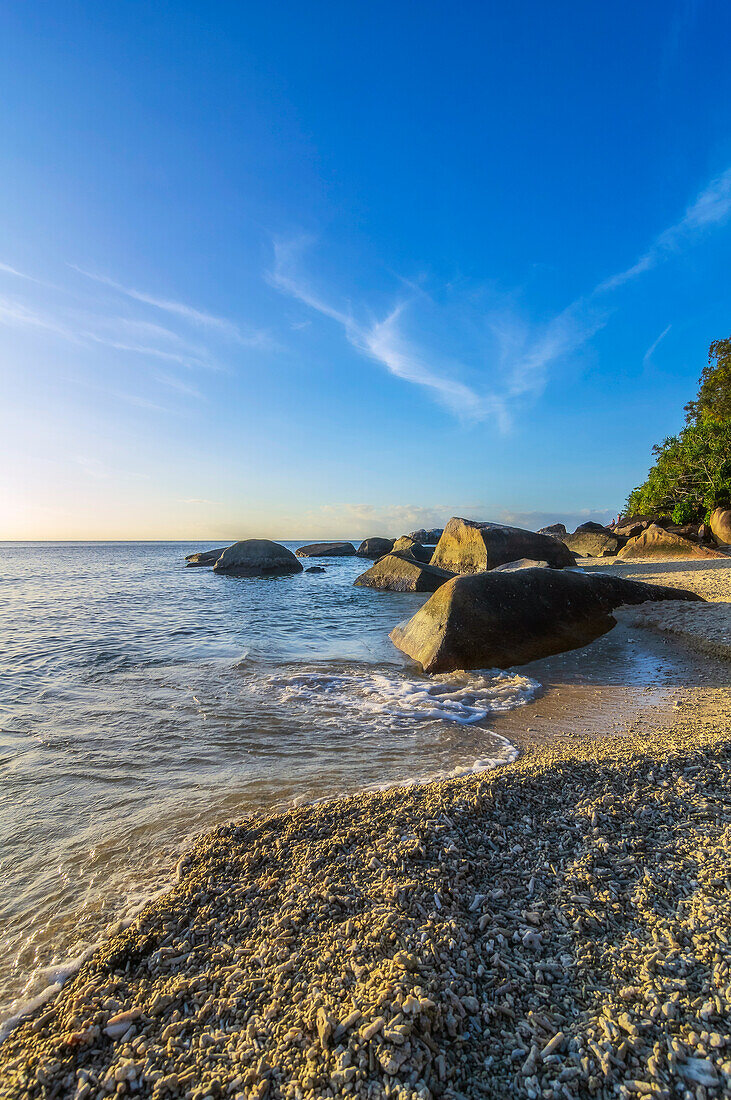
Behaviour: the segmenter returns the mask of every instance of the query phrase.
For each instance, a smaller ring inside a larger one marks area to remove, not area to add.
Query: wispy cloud
[[[713,180],[697,197],[679,221],[659,234],[647,250],[634,264],[599,284],[595,293],[603,293],[617,288],[649,270],[665,259],[688,245],[700,234],[707,230],[721,226],[727,221],[731,212],[731,167]]]
[[[352,346],[383,366],[394,376],[431,390],[442,404],[461,416],[482,418],[492,412],[502,417],[504,411],[496,397],[481,394],[471,387],[443,372],[428,362],[424,354],[405,338],[398,322],[409,305],[408,300],[401,301],[381,319],[364,323],[357,321],[351,309],[338,308],[312,289],[308,282],[295,272],[294,261],[305,242],[301,240],[296,242],[275,242],[275,264],[268,276],[270,283],[279,290],[340,325]]]
[[[172,299],[157,296],[122,284],[107,276],[88,271],[74,263],[67,266],[92,280],[106,286],[129,298],[175,316],[191,324],[211,329],[228,338],[250,347],[262,347],[271,345],[271,336],[262,330],[253,330],[245,331],[237,324],[225,318]]]
[[[660,233],[642,255],[629,267],[604,280],[544,323],[525,322],[517,318],[512,302],[486,313],[485,322],[497,347],[477,347],[462,363],[438,354],[431,342],[428,350],[408,336],[404,320],[418,308],[438,308],[419,282],[398,279],[412,293],[399,299],[380,319],[364,321],[365,309],[354,309],[351,303],[340,306],[312,286],[299,270],[299,255],[312,239],[274,242],[274,268],[266,275],[271,285],[342,327],[349,344],[399,378],[429,390],[442,405],[463,418],[480,420],[493,417],[503,431],[510,426],[514,404],[543,391],[555,366],[577,354],[608,321],[613,310],[610,294],[693,244],[701,235],[725,224],[731,215],[731,167],[705,186],[678,221]],[[461,304],[465,315],[475,308],[475,294]],[[669,330],[669,325],[645,355],[646,361]],[[463,319],[454,311],[457,328]]]
[[[647,365],[656,349],[660,343],[668,333],[672,327],[672,324],[668,324],[664,330],[659,335],[648,348],[644,354],[643,359],[643,364]]]

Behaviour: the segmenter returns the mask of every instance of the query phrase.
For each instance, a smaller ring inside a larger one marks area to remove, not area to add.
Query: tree
[[[676,436],[670,437],[652,448],[656,459],[645,482],[631,493],[627,502],[628,514],[650,513],[675,517],[676,521],[688,522],[702,519],[717,506],[731,503],[731,338],[715,341],[710,345],[707,365],[701,374],[697,399],[686,404],[686,427]]]

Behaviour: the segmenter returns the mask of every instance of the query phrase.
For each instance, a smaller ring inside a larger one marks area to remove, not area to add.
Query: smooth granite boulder
[[[574,556],[565,544],[552,536],[494,523],[480,523],[453,516],[449,521],[431,559],[433,565],[457,573],[479,573],[522,558],[529,558],[546,561],[555,568],[574,566]]]
[[[397,539],[393,544],[392,551],[404,555],[410,556],[415,560],[419,562],[427,563],[431,562],[433,552],[422,544],[414,540],[411,536],[405,535]]]
[[[618,560],[625,560],[639,558],[686,559],[709,558],[724,558],[726,555],[669,531],[655,524],[651,524],[638,536],[629,540],[617,556]]]
[[[624,545],[626,540],[603,528],[599,531],[585,528],[579,528],[572,534],[568,534],[561,539],[569,549],[581,557],[602,557],[615,556]]]
[[[522,558],[496,567],[491,572],[514,572],[530,568],[551,568],[547,561],[534,560],[526,558]]]
[[[731,543],[731,509],[723,508],[719,507],[714,510],[710,517],[710,526],[712,534],[719,544],[727,545]]]
[[[453,578],[454,574],[415,560],[410,554],[392,553],[382,558],[354,581],[355,586],[372,588],[380,590],[403,592],[434,592],[442,585]]]
[[[224,553],[225,547],[212,550],[204,551],[189,555],[185,559],[187,567],[213,566],[220,556]]]
[[[575,533],[586,532],[595,532],[600,533],[605,532],[609,529],[604,525],[595,521],[587,521],[578,526]]]
[[[251,539],[238,542],[225,550],[214,566],[214,572],[232,576],[249,577],[278,576],[302,572],[303,567],[291,551],[277,543],[268,540]]]
[[[355,556],[356,552],[355,548],[351,542],[330,542],[328,543],[318,543],[305,545],[297,549],[296,553],[298,557],[334,557]]]
[[[433,529],[422,529],[409,533],[408,537],[419,543],[430,545],[435,545],[440,539],[443,532],[443,528],[437,528]]]
[[[567,534],[567,529],[563,523],[556,523],[540,529],[539,528],[538,534],[549,535],[562,540]]]
[[[429,672],[446,672],[461,669],[508,668],[586,645],[609,630],[617,623],[610,612],[619,605],[671,599],[701,601],[701,597],[688,591],[627,580],[606,574],[588,574],[580,571],[540,568],[509,572],[495,571],[469,576],[459,576],[444,584],[411,619],[397,626],[389,636],[396,646]]]
[[[391,552],[394,545],[394,540],[383,537],[372,537],[362,541],[356,552],[357,556],[375,560]]]

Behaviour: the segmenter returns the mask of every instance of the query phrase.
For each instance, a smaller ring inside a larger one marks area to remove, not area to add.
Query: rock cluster
[[[722,558],[726,556],[721,552],[702,545],[670,530],[665,529],[654,523],[647,526],[639,536],[630,539],[617,555],[620,560],[651,557],[686,559],[701,558]]]
[[[0,1095],[5,1100],[100,1100],[114,1095],[159,1100],[324,1100],[341,1095],[370,1100],[611,1100],[642,1097],[719,1100],[731,1091],[731,897],[727,880],[731,858],[730,739],[716,724],[677,733],[626,736],[606,742],[569,743],[476,778],[347,798],[229,825],[200,840],[179,865],[179,883],[88,960],[55,1000],[14,1031],[0,1049]]]

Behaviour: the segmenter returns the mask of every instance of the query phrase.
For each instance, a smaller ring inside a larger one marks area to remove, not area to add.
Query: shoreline
[[[557,734],[551,713],[552,740],[525,736],[518,761],[467,776],[334,798],[274,813],[258,813],[199,837],[179,862],[179,884],[147,905],[129,927],[104,941],[48,1005],[23,1020],[0,1046],[0,1097],[72,1096],[79,1100],[110,1095],[255,1098],[344,1095],[416,1097],[683,1095],[719,1095],[731,1086],[731,1039],[720,1018],[731,1009],[730,948],[716,933],[731,926],[728,901],[716,888],[728,873],[730,816],[727,769],[731,754],[731,688],[711,676],[705,685],[676,688],[676,706],[635,713],[624,731]],[[722,956],[721,973],[708,962],[714,951]],[[679,965],[659,966],[659,953]]]

